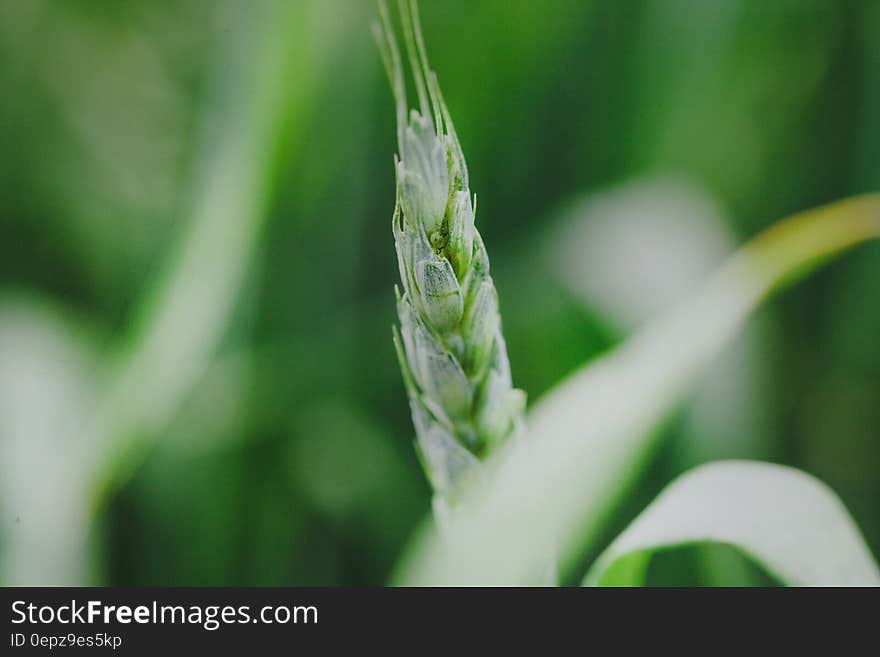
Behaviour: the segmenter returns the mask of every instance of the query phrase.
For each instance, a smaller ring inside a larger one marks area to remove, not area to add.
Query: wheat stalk
[[[526,394],[512,386],[509,364],[502,332],[497,297],[484,244],[474,224],[476,198],[471,195],[464,156],[435,75],[428,64],[415,1],[398,0],[407,54],[418,99],[418,109],[408,110],[401,56],[384,1],[379,3],[381,22],[373,27],[395,98],[399,155],[395,159],[397,193],[392,225],[403,293],[395,286],[400,327],[392,333],[413,417],[418,452],[435,492],[435,510],[440,515],[449,507],[461,479],[480,469],[480,463],[491,448],[520,432]]]

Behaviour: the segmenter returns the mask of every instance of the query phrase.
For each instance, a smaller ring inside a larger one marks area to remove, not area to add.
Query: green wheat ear
[[[406,49],[418,98],[418,109],[408,110],[403,70],[400,53],[384,1],[379,1],[381,23],[373,26],[394,96],[397,116],[396,201],[392,223],[402,289],[396,289],[399,330],[395,327],[393,337],[409,400],[417,437],[417,450],[436,493],[436,501],[446,506],[462,478],[475,470],[490,449],[520,430],[526,395],[513,387],[501,326],[498,302],[485,247],[474,223],[476,200],[472,199],[464,156],[436,78],[428,64],[415,0],[398,2]]]

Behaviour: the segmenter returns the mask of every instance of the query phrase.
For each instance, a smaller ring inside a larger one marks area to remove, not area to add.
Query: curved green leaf
[[[835,493],[820,481],[805,473],[788,467],[750,461],[722,461],[695,468],[675,480],[630,525],[597,560],[584,581],[586,585],[632,586],[643,584],[647,567],[653,552],[688,544],[715,542],[735,547],[785,584],[799,586],[822,585],[880,585],[880,572],[852,519]]]

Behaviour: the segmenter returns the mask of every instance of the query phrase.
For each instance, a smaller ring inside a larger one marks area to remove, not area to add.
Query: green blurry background
[[[1,0],[0,19],[0,580],[6,583],[211,584],[382,584],[414,528],[429,510],[429,492],[412,447],[411,422],[390,339],[396,264],[390,230],[395,142],[391,98],[369,30],[376,8],[369,0],[240,1]],[[735,246],[781,216],[844,196],[880,188],[880,2],[768,0],[426,0],[420,3],[428,48],[461,137],[479,200],[477,220],[492,260],[515,382],[532,400],[691,288]],[[880,554],[880,247],[861,248],[774,300],[714,368],[697,396],[671,423],[645,477],[607,528],[610,538],[672,477],[695,463],[722,457],[754,457],[798,466],[829,483],[842,496],[876,555]],[[750,583],[761,577],[728,554],[690,551],[657,560],[655,583]]]

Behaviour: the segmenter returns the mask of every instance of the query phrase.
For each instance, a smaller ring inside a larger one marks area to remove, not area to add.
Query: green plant
[[[394,336],[425,467],[440,499],[456,494],[456,520],[440,535],[428,524],[401,565],[397,580],[411,584],[512,584],[534,582],[545,568],[547,545],[557,544],[562,564],[569,565],[595,540],[603,517],[625,491],[649,453],[658,426],[687,395],[706,366],[765,297],[832,256],[861,241],[880,236],[880,197],[873,195],[850,200],[785,220],[751,242],[697,293],[596,363],[589,365],[553,390],[529,417],[530,438],[517,450],[505,438],[519,426],[524,396],[511,386],[495,296],[484,248],[474,227],[464,158],[434,75],[428,68],[414,2],[399,4],[420,107],[407,117],[402,67],[385,6],[380,3],[383,28],[377,36],[395,96],[398,126],[397,197],[393,227],[404,291],[397,294],[401,331]],[[767,464],[732,462],[700,467],[671,485],[605,552],[588,573],[586,584],[640,584],[652,551],[694,542],[720,542],[738,547],[784,584],[880,584],[878,569],[848,513],[830,490],[804,473]],[[462,477],[474,469],[480,457],[487,463],[487,477]]]
[[[382,24],[374,29],[392,88],[396,107],[399,156],[395,160],[397,191],[392,226],[403,291],[395,289],[400,327],[393,336],[417,434],[417,450],[436,493],[435,509],[441,516],[462,479],[479,468],[479,459],[520,429],[525,401],[524,392],[513,387],[501,325],[496,291],[490,273],[487,253],[474,221],[476,199],[472,200],[465,158],[437,81],[428,64],[415,2],[400,0],[399,5],[406,45],[420,108],[408,111],[401,57],[385,4],[379,3]]]

